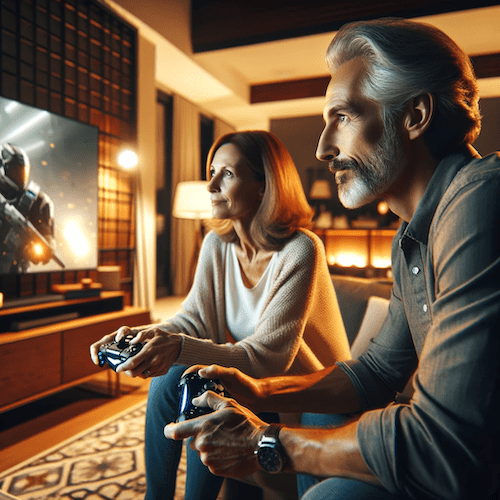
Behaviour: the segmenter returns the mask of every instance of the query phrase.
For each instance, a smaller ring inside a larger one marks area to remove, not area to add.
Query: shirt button
[[[423,308],[424,313],[427,313],[428,309],[428,305],[426,303],[425,305],[424,303]]]
[[[419,273],[420,269],[416,266],[412,268],[411,272],[415,275],[417,275]]]

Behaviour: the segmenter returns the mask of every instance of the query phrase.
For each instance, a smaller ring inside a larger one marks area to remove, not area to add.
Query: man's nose
[[[336,145],[335,136],[334,132],[326,125],[319,139],[316,154],[317,159],[321,161],[330,161],[337,157],[340,151]]]

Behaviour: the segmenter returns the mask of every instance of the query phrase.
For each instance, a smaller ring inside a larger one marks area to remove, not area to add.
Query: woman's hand
[[[180,353],[182,342],[182,335],[170,333],[161,330],[157,325],[151,325],[146,327],[134,328],[122,327],[112,334],[106,336],[96,343],[91,346],[91,357],[95,364],[99,364],[97,354],[101,345],[115,340],[119,340],[127,335],[135,335],[130,344],[144,343],[144,346],[139,353],[131,357],[125,362],[117,367],[117,373],[124,373],[131,377],[140,377],[145,378],[164,375],[170,368],[177,359]]]
[[[101,346],[110,343],[114,341],[118,341],[124,337],[128,335],[133,335],[134,337],[143,329],[149,328],[147,326],[134,328],[130,328],[126,326],[122,326],[116,331],[101,338],[101,339],[90,346],[90,355],[92,360],[94,364],[98,365],[99,363],[98,355]]]

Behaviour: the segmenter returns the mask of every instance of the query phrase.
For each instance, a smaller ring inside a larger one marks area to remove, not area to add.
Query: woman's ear
[[[414,140],[422,136],[429,126],[432,120],[434,112],[434,97],[430,94],[423,94],[410,100],[407,105],[404,114],[403,126],[410,140]]]

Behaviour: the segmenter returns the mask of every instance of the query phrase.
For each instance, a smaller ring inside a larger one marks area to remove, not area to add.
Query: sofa
[[[363,278],[338,275],[332,275],[332,281],[336,292],[340,310],[353,357],[357,356],[363,351],[380,327],[387,313],[387,308],[392,287],[392,281],[388,279],[372,278]],[[280,478],[276,475],[271,481],[284,479],[285,483],[274,488],[272,486],[261,488],[231,479],[225,479],[219,500],[291,500],[297,497],[293,490],[294,480],[290,475],[285,475]],[[280,486],[286,493],[279,493]]]

